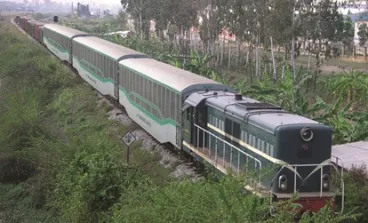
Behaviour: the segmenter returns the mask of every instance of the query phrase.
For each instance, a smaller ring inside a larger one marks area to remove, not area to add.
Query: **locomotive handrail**
[[[260,184],[261,178],[261,176],[262,164],[260,160],[249,154],[237,147],[227,142],[223,139],[219,137],[207,130],[201,127],[196,124],[193,125],[197,128],[197,146],[199,149],[199,130],[200,130],[208,134],[221,142],[224,143],[223,150],[223,162],[222,164],[225,168],[225,151],[226,145],[230,146],[231,150],[230,155],[230,170],[233,167],[232,162],[233,161],[232,156],[233,152],[232,149],[234,149],[239,153],[244,155],[254,160],[255,162],[255,168],[257,168],[257,163],[259,166],[259,170],[260,168],[258,180]],[[238,173],[240,173],[240,156],[238,156],[237,169]],[[216,142],[215,157],[215,162],[216,166],[218,164],[217,159],[217,144]],[[211,140],[207,140],[209,141],[209,154],[211,157]],[[201,137],[203,138],[203,142],[205,141],[205,137]]]
[[[320,195],[318,196],[322,197],[323,195],[323,187],[322,183],[323,179],[323,167],[328,166],[333,167],[336,172],[340,178],[340,183],[342,199],[341,206],[341,213],[343,212],[344,208],[344,191],[345,193],[343,174],[343,168],[341,169],[341,173],[339,173],[339,171],[335,164],[331,161],[330,160],[326,160],[326,161],[319,164],[293,164],[283,165],[272,180],[270,184],[272,186],[273,183],[279,174],[283,169],[287,169],[291,170],[294,174],[294,193],[298,192],[296,188],[297,184],[297,175],[302,181],[303,184],[306,180],[320,169],[321,169],[320,180],[321,184],[320,189]],[[298,167],[316,167],[308,176],[303,179],[298,172]],[[337,192],[337,190],[334,191]]]

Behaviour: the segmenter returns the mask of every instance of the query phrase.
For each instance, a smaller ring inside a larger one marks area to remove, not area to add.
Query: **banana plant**
[[[341,97],[346,97],[346,103],[348,104],[352,102],[351,110],[354,110],[353,106],[354,106],[358,103],[363,104],[368,98],[368,79],[367,75],[361,72],[352,71],[348,73],[344,72],[344,75],[335,78],[328,83],[329,91],[336,97],[334,98]]]

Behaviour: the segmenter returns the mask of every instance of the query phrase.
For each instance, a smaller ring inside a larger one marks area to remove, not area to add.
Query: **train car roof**
[[[143,57],[148,57],[148,56],[144,54],[122,46],[103,39],[93,36],[87,36],[89,37],[77,38],[73,39],[73,42],[74,41],[90,48],[114,59],[117,60],[122,57],[129,55],[139,55]]]
[[[38,22],[40,21],[36,21],[33,23],[40,26],[44,25],[43,26],[47,24],[48,23]]]
[[[60,34],[68,38],[70,38],[74,37],[78,35],[88,35],[88,33],[84,32],[68,27],[63,26],[58,24],[45,24],[44,27],[55,32]]]
[[[271,133],[274,133],[275,129],[280,126],[286,125],[299,124],[308,124],[315,125],[320,123],[302,116],[297,115],[283,110],[278,106],[267,103],[260,102],[256,100],[244,96],[240,96],[237,100],[234,93],[226,92],[217,92],[217,95],[213,95],[206,99],[206,104],[217,109],[237,118],[244,121],[254,124],[263,129]]]
[[[349,143],[340,145],[336,145],[332,146],[332,156],[340,158],[341,160],[335,160],[335,158],[331,158],[336,164],[347,169],[351,169],[354,167],[358,168],[365,165],[368,166],[368,141],[359,141],[357,142]]]
[[[232,91],[230,87],[227,86],[207,78],[184,70],[156,60],[148,58],[143,58],[141,59],[128,59],[118,62],[123,66],[131,70],[139,73],[144,76],[167,87],[176,92],[184,95],[192,91],[195,91],[207,89],[226,90]]]

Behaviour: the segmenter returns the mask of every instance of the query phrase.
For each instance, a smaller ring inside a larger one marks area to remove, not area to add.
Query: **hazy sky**
[[[120,4],[120,0],[53,0],[51,1],[62,2],[64,3],[67,2],[69,3],[73,1],[75,3],[79,2],[84,3],[88,3],[92,4],[92,2],[95,2],[97,4]],[[23,0],[11,0],[9,1],[19,2],[23,2]],[[27,0],[30,2],[33,0]],[[41,1],[42,3],[42,0]]]

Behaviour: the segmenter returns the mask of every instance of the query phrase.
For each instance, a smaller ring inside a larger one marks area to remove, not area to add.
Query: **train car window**
[[[136,79],[136,92],[140,95],[142,95],[142,85],[143,85],[141,76],[139,74],[135,73]]]
[[[130,83],[129,87],[130,91],[127,93],[133,92],[135,89],[135,79],[134,74],[131,70],[130,72]]]
[[[138,87],[139,95],[140,95],[144,97],[145,97],[144,93],[144,89],[142,88],[144,88],[144,84],[145,78],[144,78],[139,74],[137,74],[138,80]]]
[[[274,153],[274,149],[273,145],[270,145],[270,155],[272,156],[276,155]]]
[[[162,115],[164,114],[163,109],[162,102],[163,104],[163,93],[162,86],[158,84],[157,87],[158,85],[158,92],[157,90],[158,94],[157,98],[158,104],[158,108],[159,106]]]
[[[264,142],[265,141],[261,140],[261,147],[262,151],[267,153],[267,150],[266,152]]]
[[[104,77],[103,72],[102,74],[101,69],[100,60],[101,62],[100,57],[100,53],[96,53],[96,67],[97,67],[99,71],[99,75],[102,77]]]
[[[146,79],[146,92],[145,92],[147,96],[147,98],[151,103],[152,101],[152,88],[151,81],[148,79]]]
[[[153,91],[152,96],[153,94],[153,98],[152,102],[159,107],[158,104],[158,87],[157,83],[153,82]]]
[[[131,75],[132,81],[132,92],[137,92],[137,76],[132,70],[131,73],[132,77]]]
[[[139,88],[141,88],[140,85],[141,87],[140,77],[137,73],[133,72],[135,77],[134,80],[135,78],[135,92],[139,94],[140,94],[141,89]]]
[[[147,98],[151,103],[152,101],[152,81],[149,79],[145,79],[148,81],[146,81],[147,87],[146,92],[147,96]]]
[[[232,120],[225,118],[225,133],[228,133],[226,134],[232,135],[232,127],[233,123]]]
[[[180,123],[181,125],[181,107],[182,105],[181,98],[180,94],[177,94],[177,123]]]
[[[127,88],[127,93],[130,93],[132,91],[133,83],[132,77],[132,73],[129,69],[128,74],[129,78]]]
[[[124,74],[120,75],[121,81],[120,83],[122,83],[124,89],[127,90],[128,84],[128,70],[121,66],[119,67],[122,69],[122,73]]]
[[[232,136],[233,136],[238,139],[242,138],[241,137],[241,131],[240,124],[235,122],[233,122],[232,132]]]
[[[170,92],[165,86],[164,90],[165,88],[165,118],[169,118],[170,116],[170,99],[168,98],[170,98],[169,94],[170,96]]]
[[[172,92],[172,100],[171,98],[172,104],[172,116],[173,120],[176,120],[177,108],[176,102],[177,103],[176,97],[177,99],[176,94],[175,92]]]
[[[175,99],[174,92],[170,90],[169,89],[170,95],[170,107],[169,105],[170,111],[170,118],[174,119],[175,121]]]
[[[250,134],[248,134],[248,144],[252,146],[252,135]]]
[[[147,86],[146,85],[146,78],[142,77],[144,76],[139,75],[140,91],[140,95],[141,95],[145,98],[147,99],[146,90]]]
[[[104,55],[102,60],[104,60],[102,62],[103,66],[102,64],[104,72],[104,73],[106,77],[108,77],[107,72],[107,68],[106,70],[107,65],[106,67],[107,59],[105,55]],[[123,84],[124,84],[124,82],[120,82]]]

